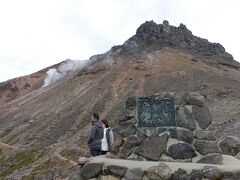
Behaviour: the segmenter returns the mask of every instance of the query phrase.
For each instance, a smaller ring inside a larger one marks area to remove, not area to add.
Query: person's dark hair
[[[105,119],[103,119],[102,122],[106,127],[107,128],[111,127],[110,126],[107,120]]]
[[[99,120],[99,115],[96,113],[91,114],[94,115],[92,116],[98,120]]]

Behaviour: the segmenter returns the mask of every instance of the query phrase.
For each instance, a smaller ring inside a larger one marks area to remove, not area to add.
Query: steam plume
[[[47,71],[47,75],[44,80],[44,84],[43,87],[45,87],[58,81],[64,78],[68,75],[71,75],[80,70],[87,64],[87,61],[83,60],[69,60],[69,59],[60,64],[61,65],[57,68],[52,68]]]

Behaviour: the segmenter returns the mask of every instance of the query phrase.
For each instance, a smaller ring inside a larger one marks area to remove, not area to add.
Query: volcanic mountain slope
[[[0,83],[0,106],[1,106],[21,96],[37,89],[38,89],[43,86],[44,80],[47,74],[47,71],[52,68],[56,68],[62,63],[59,63],[49,67],[42,70],[29,75],[24,76],[12,79]]]
[[[206,102],[212,113],[214,122],[211,128],[219,138],[225,135],[232,135],[239,136],[240,126],[240,76],[239,63],[234,60],[230,54],[226,53],[223,47],[219,44],[210,42],[192,35],[191,31],[182,24],[178,27],[170,26],[167,21],[159,25],[151,21],[143,24],[139,27],[136,34],[120,46],[114,46],[107,53],[90,58],[91,63],[72,77],[48,86],[28,93],[2,106],[0,110],[0,129],[1,151],[0,160],[5,166],[0,169],[0,176],[7,176],[11,178],[19,178],[23,176],[52,171],[50,164],[56,161],[65,164],[60,167],[71,167],[72,161],[65,163],[66,157],[72,159],[78,154],[87,154],[86,141],[89,134],[91,112],[98,112],[102,118],[107,118],[111,123],[113,127],[117,120],[122,117],[126,99],[131,96],[139,96],[167,91],[179,93],[186,91],[201,92],[206,98]],[[34,155],[29,161],[23,163],[15,162],[18,166],[11,168],[8,162],[21,153],[25,155],[29,152]],[[11,154],[9,159],[5,156],[7,152]]]

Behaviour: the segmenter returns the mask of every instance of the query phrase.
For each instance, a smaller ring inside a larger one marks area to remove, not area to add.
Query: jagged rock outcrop
[[[183,24],[178,27],[173,26],[169,25],[168,21],[164,20],[163,24],[157,24],[153,21],[147,21],[144,23],[137,29],[136,34],[129,39],[123,44],[121,48],[126,52],[131,54],[135,54],[136,52],[147,51],[151,51],[165,47],[171,47],[178,48],[186,50],[200,54],[206,58],[211,57],[215,57],[215,62],[226,65],[236,68],[240,67],[239,63],[235,62],[233,58],[230,54],[226,52],[224,47],[218,43],[212,43],[205,39],[203,39],[193,35],[191,31]],[[116,46],[115,49],[119,49]]]

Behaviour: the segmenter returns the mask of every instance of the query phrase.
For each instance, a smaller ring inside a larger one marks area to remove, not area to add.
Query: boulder
[[[197,130],[195,133],[195,135],[196,139],[203,140],[212,141],[216,141],[216,136],[213,135],[211,131]]]
[[[141,130],[143,128],[138,128],[136,133],[137,137],[141,140],[139,141],[143,141],[147,138],[149,137],[145,134],[145,132]]]
[[[179,106],[178,108],[177,106],[176,113],[176,120],[177,126],[185,128],[192,130],[195,130],[196,128],[196,126],[195,119],[191,113],[187,108],[183,106]]]
[[[76,180],[79,179],[77,180],[81,179],[80,175],[81,167],[79,166],[75,167],[73,167],[70,171],[70,172],[66,179],[69,180]],[[39,178],[35,176],[34,177],[33,179],[45,179],[43,178]],[[23,178],[24,180],[24,177]]]
[[[83,179],[88,179],[96,177],[101,173],[102,168],[102,164],[100,163],[88,163],[90,164],[86,164],[81,170],[80,173],[80,177]]]
[[[199,160],[198,159],[197,163],[209,164],[213,164],[222,165],[223,163],[223,159],[221,154],[219,153],[213,153],[215,154],[210,154],[203,157]]]
[[[176,139],[181,140],[187,143],[191,144],[193,141],[193,132],[189,130],[182,129],[176,128],[172,129],[169,129],[170,135],[170,137]]]
[[[128,180],[142,180],[144,173],[144,171],[140,168],[133,168],[135,169],[130,169],[129,171],[129,168],[125,174],[125,178]]]
[[[184,170],[180,168],[178,170],[174,172],[171,176],[171,180],[186,180],[190,179],[190,177],[185,170]]]
[[[223,177],[223,179],[237,180],[240,176],[240,170],[236,170],[232,171],[222,171],[221,173]]]
[[[186,96],[186,98],[187,104],[191,105],[195,105],[201,107],[205,106],[204,105],[204,101],[205,97],[199,93],[197,92],[188,92]]]
[[[122,137],[118,135],[118,136],[113,137],[115,138],[115,139],[113,144],[110,149],[110,151],[111,153],[116,154],[118,153],[120,147],[123,143],[124,142]]]
[[[168,155],[174,159],[185,159],[192,158],[196,156],[197,156],[197,155],[194,149],[190,144],[184,143],[176,143],[178,144],[174,144],[170,145],[168,149],[167,154]]]
[[[215,179],[218,180],[216,179],[221,179],[221,175],[217,167],[213,166],[204,166],[202,170],[201,171],[203,175],[204,178],[207,178],[215,180]]]
[[[137,105],[136,102],[136,97],[130,97],[128,98],[127,98],[125,106],[125,109],[131,107],[133,107]]]
[[[126,119],[132,118],[135,117],[136,113],[136,97],[130,97],[126,100],[125,109],[125,113]]]
[[[100,178],[98,179],[103,180],[120,180],[120,178],[115,176],[109,175],[105,175],[107,176],[100,176]]]
[[[221,151],[217,143],[216,142],[202,141],[195,141],[195,142],[194,146],[196,150],[202,154],[207,155],[205,154],[212,153],[221,153]]]
[[[126,167],[120,166],[111,165],[107,167],[109,168],[108,169],[110,173],[120,177],[123,177],[125,174],[127,170],[127,168]]]
[[[209,110],[206,106],[200,107],[196,106],[192,106],[192,111],[194,112],[192,112],[199,124],[200,128],[204,129],[204,130],[209,127],[209,126],[212,122],[212,116]]]
[[[178,92],[180,93],[176,93],[174,96],[175,104],[178,105],[186,105],[186,98],[187,92]]]
[[[194,168],[190,174],[190,180],[201,180],[202,179],[202,175],[200,170],[196,170]]]
[[[123,137],[128,137],[135,134],[137,129],[136,130],[136,126],[132,123],[130,122],[127,122],[119,124],[116,128],[116,131]]]
[[[167,129],[163,127],[158,127],[156,131],[158,135],[166,131]]]
[[[171,170],[166,164],[162,163],[160,163],[159,166],[155,166],[151,167],[144,171],[148,179],[149,178],[151,180],[165,180],[170,178],[171,174]]]
[[[132,106],[134,107],[129,107],[125,109],[125,115],[127,120],[135,117],[136,113],[136,106]]]
[[[158,160],[160,158],[161,154],[165,152],[166,151],[168,138],[169,138],[167,134],[163,134],[162,136],[153,136],[141,143],[139,147],[135,150],[135,153],[146,158],[150,160]]]
[[[78,160],[78,165],[82,166],[88,162],[90,160],[88,158],[84,157],[79,157]]]
[[[223,154],[231,155],[232,156],[236,156],[240,151],[240,139],[234,136],[226,136],[228,137],[224,137],[219,143],[219,145],[221,149]]]
[[[128,137],[123,145],[120,150],[118,154],[119,157],[123,158],[127,158],[132,152],[136,146],[137,145],[141,142],[140,141],[138,137],[134,136],[129,136],[131,137]]]
[[[159,128],[155,127],[140,127],[142,128],[138,128],[137,133],[141,133],[142,135],[146,137],[157,136],[160,134],[158,131]],[[162,133],[164,131],[163,129]]]

